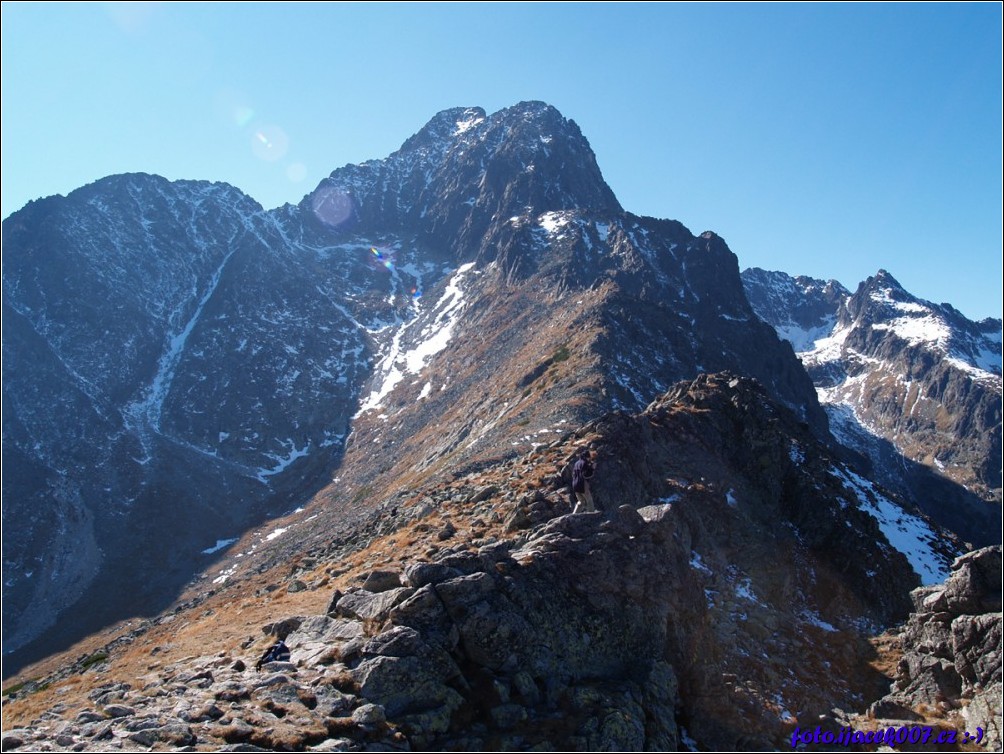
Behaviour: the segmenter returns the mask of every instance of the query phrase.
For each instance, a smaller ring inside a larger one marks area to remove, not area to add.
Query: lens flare
[[[315,216],[324,224],[333,227],[339,227],[351,219],[354,208],[353,200],[346,192],[339,188],[323,184],[315,190],[311,200],[311,206]]]
[[[241,91],[228,88],[223,88],[216,92],[214,100],[214,108],[217,115],[226,125],[233,125],[240,129],[245,128],[253,121],[256,113],[250,103],[250,99]]]
[[[268,125],[257,129],[252,136],[252,150],[257,157],[268,162],[273,162],[282,158],[288,150],[289,142],[288,136],[280,127],[273,125]]]
[[[103,3],[104,11],[122,31],[134,34],[148,30],[151,18],[158,9],[158,3],[152,2],[121,2],[119,3]]]
[[[237,106],[233,112],[233,119],[236,125],[242,128],[250,123],[254,116],[254,110],[248,106]]]
[[[371,247],[370,251],[374,256],[377,262],[388,270],[393,270],[394,268],[393,259],[374,247]]]

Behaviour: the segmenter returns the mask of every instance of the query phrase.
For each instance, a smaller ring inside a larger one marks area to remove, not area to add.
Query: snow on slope
[[[918,575],[924,585],[935,584],[945,580],[949,576],[952,558],[933,545],[943,544],[939,536],[926,521],[905,511],[880,492],[873,483],[849,470],[842,468],[834,468],[834,472],[844,485],[854,496],[860,508],[874,517],[890,545],[905,555],[913,569]]]
[[[797,354],[813,350],[819,347],[821,342],[833,335],[836,318],[832,316],[820,325],[809,329],[790,322],[786,325],[778,325],[774,327],[780,338],[789,342]]]
[[[446,348],[452,337],[454,328],[466,306],[462,283],[475,264],[467,263],[459,267],[447,283],[445,290],[428,317],[421,309],[420,304],[416,303],[419,313],[415,318],[400,326],[394,333],[385,355],[376,366],[370,394],[361,404],[358,415],[382,407],[384,400],[408,374],[418,375],[433,356]]]

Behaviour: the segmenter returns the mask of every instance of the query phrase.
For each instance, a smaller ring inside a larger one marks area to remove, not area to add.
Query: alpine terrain
[[[989,325],[967,329],[967,384],[918,351],[910,362],[917,419],[881,400],[885,413],[855,424],[901,427],[896,459],[943,464],[937,488],[971,506],[959,517],[920,503],[922,483],[884,472],[835,405],[857,399],[847,356],[801,361],[740,275],[737,258],[712,231],[695,235],[677,221],[636,216],[620,207],[577,125],[546,104],[529,101],[490,115],[478,107],[444,110],[388,157],[337,169],[298,204],[267,211],[231,186],[124,174],[30,204],[3,222],[3,508],[5,677],[4,748],[345,750],[362,748],[569,749],[777,748],[809,725],[832,729],[913,715],[961,726],[979,709],[988,736],[1000,736],[1000,660],[965,664],[1000,637],[1000,548],[966,554],[985,532],[970,524],[1000,515],[1000,474],[987,459],[1000,450],[1000,338],[995,371],[973,377]],[[884,700],[907,640],[879,632],[926,613],[937,598],[952,604],[948,653],[938,653],[940,687],[924,684],[931,657],[917,659],[899,694]],[[863,304],[832,285],[825,300],[796,309],[804,322],[849,345]],[[598,512],[571,514],[571,461],[586,448],[593,454]],[[291,647],[290,660],[254,668],[254,659],[276,638]],[[892,309],[914,303],[885,277],[877,284]],[[871,315],[870,331],[885,333],[895,320]],[[960,405],[933,401],[946,392],[972,397]]]
[[[836,281],[821,281],[753,268],[741,273],[747,294],[757,316],[774,326],[780,336],[792,344],[813,380],[836,438],[871,459],[872,476],[970,540],[984,544],[999,542],[1001,491],[1001,320],[970,321],[948,304],[935,304],[913,297],[884,269],[862,283],[853,295]]]

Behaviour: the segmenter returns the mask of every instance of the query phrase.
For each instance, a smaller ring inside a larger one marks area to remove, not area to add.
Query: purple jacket
[[[589,460],[585,458],[579,458],[575,463],[572,470],[572,488],[574,492],[585,492],[586,488],[586,481],[592,477],[594,472],[593,466]]]

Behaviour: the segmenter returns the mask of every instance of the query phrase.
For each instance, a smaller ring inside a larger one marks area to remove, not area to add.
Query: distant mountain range
[[[753,268],[743,272],[744,287],[755,312],[793,346],[813,380],[836,439],[870,458],[873,476],[967,538],[987,545],[998,540],[1001,496],[1001,320],[970,321],[949,305],[926,302],[911,295],[884,269],[862,283],[853,295],[836,281],[821,281]]]
[[[233,567],[273,568],[297,553],[320,552],[375,510],[394,509],[419,489],[512,461],[610,413],[637,414],[680,382],[723,372],[755,380],[774,406],[824,446],[848,443],[847,466],[890,488],[880,499],[912,509],[935,487],[942,502],[920,508],[973,542],[1000,511],[1000,414],[1000,323],[970,324],[950,308],[925,309],[948,329],[942,353],[914,336],[923,307],[882,274],[851,296],[841,287],[751,271],[740,277],[738,260],[719,236],[625,211],[602,178],[595,156],[576,124],[543,103],[529,102],[490,115],[475,107],[443,111],[389,157],[337,169],[298,204],[267,211],[232,186],[135,175],[109,177],[64,196],[35,201],[3,222],[4,646],[16,666],[127,615],[156,614],[242,535],[272,516],[305,507],[311,522],[298,537],[265,541]],[[905,593],[912,579],[942,578],[959,544],[919,514],[903,511],[945,542],[934,573],[909,570],[909,556],[881,557],[881,587]],[[735,450],[695,435],[695,450],[673,473],[713,489],[721,458]],[[795,354],[824,337],[839,345],[834,356]],[[938,473],[888,474],[887,459],[934,469]],[[642,440],[621,471],[647,463]],[[862,536],[891,538],[870,523]]]

